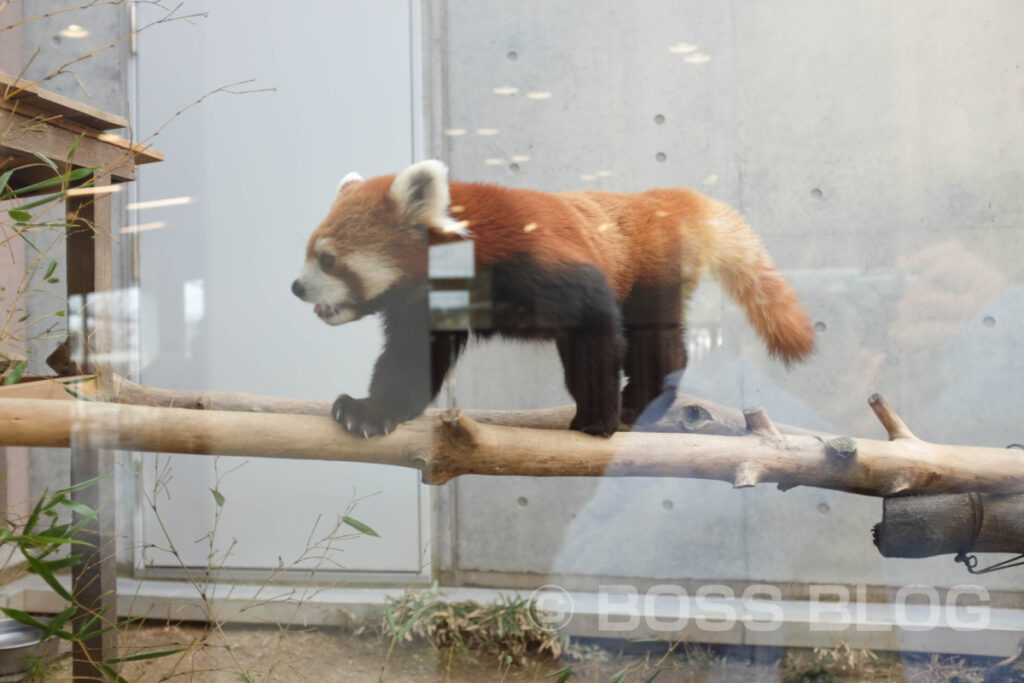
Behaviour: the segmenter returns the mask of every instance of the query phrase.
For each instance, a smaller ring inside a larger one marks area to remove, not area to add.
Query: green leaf
[[[46,627],[43,623],[27,613],[17,609],[0,607],[0,611],[10,618],[22,624],[44,631]]]
[[[77,391],[73,389],[68,386],[64,385],[63,388],[66,392],[77,399],[87,401],[95,401],[96,399],[86,394]]]
[[[100,663],[98,666],[109,678],[117,683],[130,683],[125,679],[114,669],[106,663]]]
[[[67,161],[70,161],[84,136],[84,133],[78,136],[68,152],[66,158]]]
[[[57,494],[61,495],[71,493],[90,487],[105,479],[107,475],[101,475],[82,482],[81,482],[60,490]]]
[[[625,677],[628,672],[628,666],[613,674],[611,678],[609,679],[610,683],[621,683],[624,681]]]
[[[57,261],[51,261],[42,279],[47,279],[51,277],[56,269],[57,265]]]
[[[10,196],[19,196],[31,193],[40,190],[56,186],[61,187],[68,183],[77,181],[88,177],[96,171],[99,167],[84,167],[71,170],[68,173],[49,178],[45,180],[14,190],[9,193]],[[53,198],[57,197],[59,195],[54,195]]]
[[[56,171],[58,170],[56,164],[46,156],[43,154],[35,151],[34,156],[35,156],[42,161],[51,168]]]
[[[342,520],[344,523],[359,531],[364,534],[376,537],[380,537],[378,533],[366,524],[358,520],[348,516],[344,516]]]
[[[99,376],[94,374],[95,375],[85,377],[81,377],[73,379],[63,381],[63,384],[68,385],[76,384],[95,380]],[[99,480],[98,477],[94,482]]]
[[[78,605],[72,604],[53,617],[44,630],[42,638],[44,639],[49,637],[60,631],[64,624],[77,612]]]
[[[28,314],[27,314],[18,319],[18,321],[19,323],[24,322],[28,320],[29,316]]]
[[[61,310],[55,312],[55,315],[59,317],[65,317],[67,311]]]
[[[0,175],[0,199],[4,198],[6,197],[7,187],[9,181],[15,169],[10,169]]]
[[[32,215],[30,212],[20,209],[12,209],[8,211],[9,218],[19,223],[26,223],[32,219]]]
[[[55,284],[60,282],[59,278],[53,277],[55,278],[47,278],[46,281],[48,283]]]
[[[574,668],[570,665],[549,673],[544,678],[551,678],[558,677],[555,683],[565,683],[572,674]]]
[[[663,671],[659,668],[654,671],[652,675],[647,678],[644,683],[650,683],[656,679],[660,674]]]
[[[22,238],[33,250],[40,254],[44,253],[35,245],[35,244],[24,235],[24,233],[27,229],[27,225],[26,227],[19,230],[15,230],[15,234]]]
[[[187,650],[187,648],[172,649],[134,654],[112,660],[107,660],[111,662],[118,663],[136,661],[140,661],[159,658],[170,656]]]
[[[23,377],[27,365],[27,361],[21,360],[14,365],[10,373],[4,378],[3,385],[13,385],[18,383]]]
[[[225,498],[218,490],[211,488],[210,490],[214,498],[215,502],[218,507],[223,507],[225,502]]]
[[[57,193],[55,194],[50,194],[40,198],[21,204],[17,208],[25,210],[48,204],[54,204],[60,201],[64,198],[64,193]]]
[[[70,602],[74,602],[74,598],[70,594],[48,568],[45,563],[23,551],[23,555],[29,564],[31,572],[37,574],[41,578],[62,598]]]

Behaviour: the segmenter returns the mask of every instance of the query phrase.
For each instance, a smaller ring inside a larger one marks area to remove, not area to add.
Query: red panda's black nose
[[[291,290],[296,297],[302,298],[305,292],[305,289],[301,282],[297,279],[292,283]]]

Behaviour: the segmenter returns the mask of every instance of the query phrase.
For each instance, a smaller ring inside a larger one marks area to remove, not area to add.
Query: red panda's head
[[[394,287],[426,276],[428,238],[431,232],[465,234],[463,228],[447,214],[450,201],[446,166],[441,161],[429,160],[414,164],[395,176],[384,176],[363,180],[357,173],[349,173],[340,183],[335,200],[328,214],[310,237],[305,261],[298,277],[292,284],[292,292],[304,301],[313,303],[315,313],[327,324],[340,325],[376,311],[380,298]]]

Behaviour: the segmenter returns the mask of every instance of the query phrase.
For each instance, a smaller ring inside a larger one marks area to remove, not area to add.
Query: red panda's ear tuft
[[[363,178],[358,172],[350,172],[340,181],[337,190],[338,194],[347,189],[352,189],[357,184],[363,182]]]
[[[425,225],[430,229],[446,233],[454,233],[467,237],[464,225],[452,219],[448,212],[450,201],[447,166],[443,162],[436,160],[427,160],[413,164],[398,174],[390,187],[389,193],[404,213],[408,220]]]

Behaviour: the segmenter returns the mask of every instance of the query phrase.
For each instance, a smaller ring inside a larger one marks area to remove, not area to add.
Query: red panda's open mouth
[[[318,303],[314,307],[314,312],[322,319],[330,318],[338,314],[347,309],[354,313],[355,311],[354,307],[346,303],[339,303],[331,305]]]

